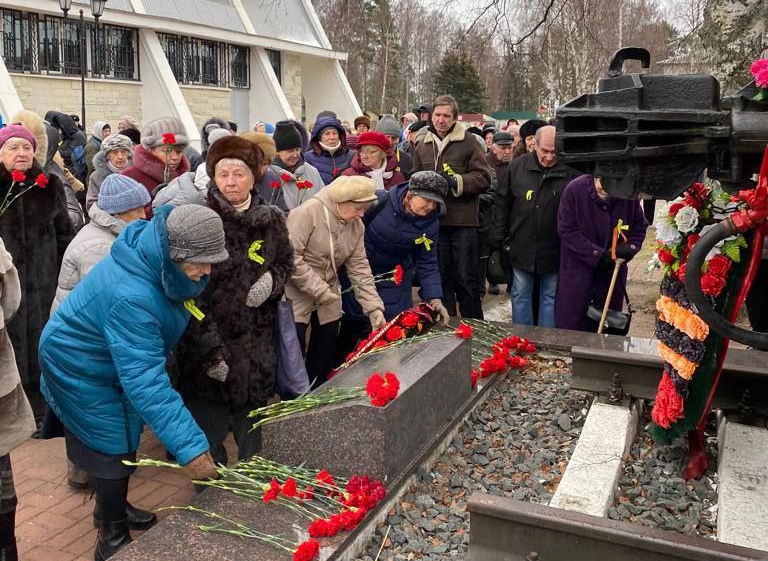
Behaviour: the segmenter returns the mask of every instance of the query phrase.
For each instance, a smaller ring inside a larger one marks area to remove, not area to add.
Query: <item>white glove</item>
[[[224,360],[219,360],[217,363],[207,369],[206,375],[209,377],[220,382],[225,382],[227,378],[229,370],[228,366]]]
[[[447,325],[449,321],[450,316],[447,310],[440,299],[433,299],[429,301],[430,306],[439,314],[441,321],[443,325]]]
[[[246,301],[246,305],[253,308],[256,308],[260,306],[268,299],[272,292],[273,288],[273,278],[271,273],[267,271],[252,285],[248,293]]]
[[[379,310],[373,310],[368,316],[370,322],[373,330],[376,330],[383,326],[386,322],[383,312]]]

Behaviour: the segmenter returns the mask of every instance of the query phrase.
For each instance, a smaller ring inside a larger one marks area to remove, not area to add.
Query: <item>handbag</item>
[[[276,318],[277,358],[276,384],[277,390],[281,397],[292,398],[302,394],[311,388],[296,329],[292,303],[286,300],[282,300],[277,303]]]
[[[623,297],[627,304],[627,312],[618,311],[609,309],[606,316],[604,327],[602,333],[614,335],[625,336],[628,334],[630,327],[633,313],[633,309],[626,290],[626,285],[623,288]],[[587,317],[599,325],[601,318],[604,305],[595,305],[594,299],[589,305],[587,311]]]

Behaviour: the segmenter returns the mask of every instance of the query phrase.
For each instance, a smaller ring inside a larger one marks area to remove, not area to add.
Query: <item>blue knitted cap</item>
[[[101,210],[113,215],[121,213],[147,205],[151,199],[147,190],[142,184],[127,176],[114,173],[105,178],[101,185],[98,197],[97,204]]]

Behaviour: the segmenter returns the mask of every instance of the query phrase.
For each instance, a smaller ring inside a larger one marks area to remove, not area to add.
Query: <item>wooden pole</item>
[[[604,328],[605,322],[616,283],[621,266],[625,262],[624,259],[618,258],[615,261],[615,265],[605,302],[597,332],[599,334],[601,334]]]

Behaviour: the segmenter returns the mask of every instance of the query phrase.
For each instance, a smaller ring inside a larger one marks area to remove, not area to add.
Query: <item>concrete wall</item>
[[[229,120],[231,113],[231,92],[229,89],[197,86],[188,86],[182,85],[180,88],[197,126],[198,130],[201,129],[203,123],[209,118],[214,116]]]
[[[325,110],[333,110],[341,120],[347,120],[351,122],[362,113],[361,109],[337,60],[304,55],[300,58],[302,62],[302,85],[306,106],[307,121],[311,123],[319,112]]]
[[[81,83],[79,78],[57,77],[52,76],[11,74],[11,80],[25,108],[43,116],[48,110],[55,110],[70,114],[81,114]],[[93,122],[100,120],[107,121],[115,128],[121,115],[131,115],[142,123],[141,83],[101,79],[99,80],[86,80],[86,115],[88,131]]]
[[[302,64],[300,55],[284,52],[282,53],[282,87],[288,102],[293,112],[297,119],[301,119],[302,115]]]

